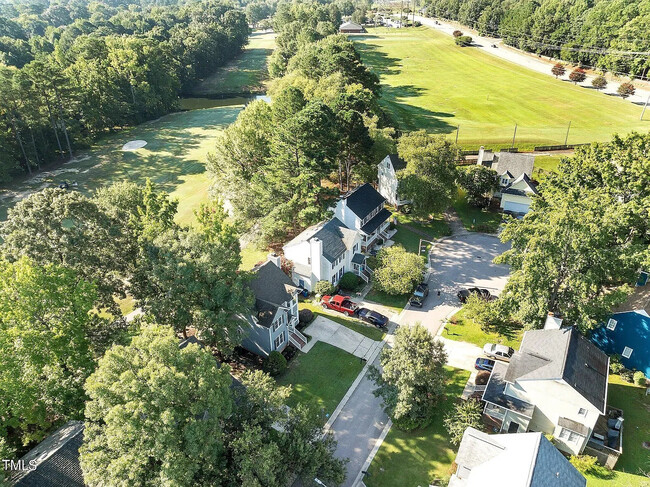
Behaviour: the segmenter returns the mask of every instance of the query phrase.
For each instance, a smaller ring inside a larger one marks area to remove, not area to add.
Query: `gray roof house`
[[[391,205],[398,207],[411,203],[411,201],[400,196],[398,192],[399,181],[396,173],[406,168],[407,163],[396,154],[388,154],[378,165],[378,191],[386,200]]]
[[[511,433],[533,431],[552,434],[555,438],[557,447],[568,453],[581,454],[591,439],[597,425],[607,411],[608,357],[574,328],[569,328],[534,330],[525,332],[519,351],[515,352],[508,363],[497,361],[482,397],[485,402],[484,416],[497,432]]]
[[[483,487],[488,486],[527,487],[584,487],[587,479],[540,433],[489,435],[470,427],[465,431],[455,460],[456,470],[449,481],[449,487]]]
[[[242,347],[265,358],[272,351],[282,352],[290,342],[300,350],[306,345],[307,339],[296,328],[298,321],[298,294],[300,290],[282,270],[280,257],[272,253],[270,257],[264,264],[253,268],[254,277],[249,286],[255,296],[255,300],[253,312],[244,318],[250,327],[244,331]]]

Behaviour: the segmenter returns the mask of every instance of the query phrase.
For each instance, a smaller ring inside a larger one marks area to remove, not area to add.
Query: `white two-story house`
[[[378,191],[386,200],[391,205],[398,207],[405,205],[410,204],[411,200],[405,199],[399,195],[398,191],[399,183],[397,172],[406,168],[406,162],[396,154],[388,154],[378,165]]]
[[[353,272],[361,277],[367,282],[370,278],[365,263],[366,256],[362,253],[380,240],[389,239],[388,229],[391,212],[384,208],[385,200],[370,184],[364,184],[339,200],[334,210],[335,215],[332,219],[307,228],[283,247],[284,256],[293,263],[292,280],[299,287],[312,291],[318,281],[324,280],[336,285],[346,272]]]
[[[258,355],[265,357],[272,351],[282,352],[290,342],[300,350],[306,345],[307,339],[297,330],[298,320],[298,296],[299,290],[281,268],[281,260],[279,256],[272,254],[267,262],[253,269],[254,277],[248,284],[255,297],[255,304],[251,314],[244,317],[249,327],[243,327],[243,334],[242,347]]]
[[[609,422],[606,413],[609,360],[608,356],[586,339],[574,327],[527,331],[524,335],[519,351],[515,352],[508,363],[497,361],[492,372],[482,398],[486,404],[484,411],[485,419],[498,431],[508,433],[533,431],[552,434],[559,449],[574,455],[582,453],[589,441],[596,441],[599,436],[597,425]]]

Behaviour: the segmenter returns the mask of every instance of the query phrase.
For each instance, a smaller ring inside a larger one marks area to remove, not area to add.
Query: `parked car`
[[[385,328],[389,321],[387,317],[375,311],[365,308],[359,308],[357,311],[358,317],[362,320],[379,328]]]
[[[348,316],[354,315],[357,311],[358,307],[348,296],[338,295],[326,295],[322,297],[320,305],[324,308],[331,309],[345,314]]]
[[[491,300],[491,294],[489,290],[475,287],[461,290],[456,294],[458,298],[463,305],[471,295],[477,295],[487,300]]]
[[[480,370],[490,371],[491,372],[495,364],[494,360],[482,357],[480,357],[476,359],[475,364],[475,369]]]
[[[484,345],[483,350],[484,354],[492,358],[508,361],[514,352],[514,349],[500,344],[493,344],[489,343]]]
[[[416,307],[422,307],[425,299],[429,292],[428,283],[420,283],[415,290],[409,300],[409,305]]]

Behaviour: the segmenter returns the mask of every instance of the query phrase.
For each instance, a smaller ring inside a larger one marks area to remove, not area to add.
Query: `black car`
[[[415,290],[413,294],[409,300],[409,305],[416,307],[422,307],[425,299],[429,292],[428,283],[420,283]]]
[[[358,317],[362,320],[379,328],[385,328],[389,321],[387,317],[379,313],[369,309],[365,308],[360,308],[357,312]]]
[[[486,300],[491,300],[491,294],[488,289],[484,289],[473,287],[472,288],[460,290],[457,294],[457,296],[461,303],[465,303],[470,296],[471,295],[477,295],[481,297]]]

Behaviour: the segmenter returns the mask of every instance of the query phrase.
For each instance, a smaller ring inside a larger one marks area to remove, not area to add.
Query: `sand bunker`
[[[122,147],[122,151],[134,151],[139,149],[142,148],[147,145],[147,142],[143,140],[135,140],[127,143]]]

